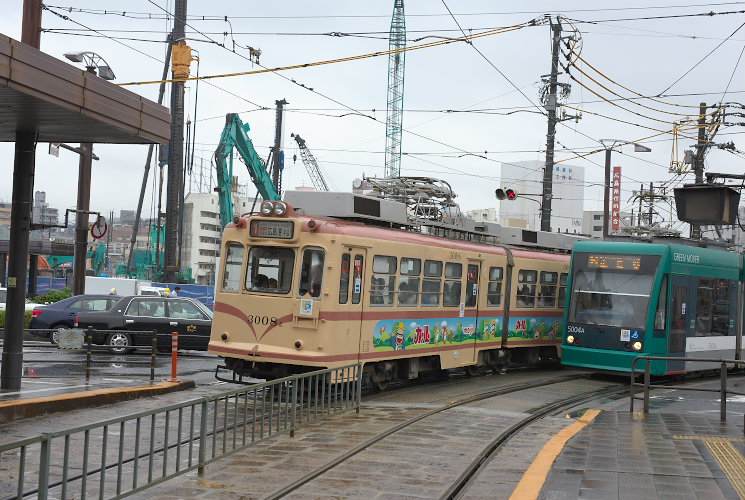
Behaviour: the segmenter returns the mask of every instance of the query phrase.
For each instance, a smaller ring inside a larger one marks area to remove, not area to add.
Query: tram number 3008
[[[277,326],[281,327],[282,325],[278,318],[259,315],[250,315],[250,313],[247,317],[249,324],[266,325]]]

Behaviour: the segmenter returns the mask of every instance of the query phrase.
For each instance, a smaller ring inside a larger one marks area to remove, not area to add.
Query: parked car
[[[111,308],[121,297],[110,295],[78,295],[41,307],[33,308],[30,329],[50,329],[55,330],[50,332],[32,331],[32,334],[49,339],[54,344],[58,343],[56,328],[73,328],[76,316],[79,312],[88,311],[105,311]]]
[[[169,349],[171,345],[171,333],[178,331],[179,349],[206,350],[209,340],[213,313],[200,302],[194,299],[177,297],[173,298],[144,296],[128,296],[122,298],[108,311],[78,313],[77,320],[78,328],[86,328],[90,326],[97,330],[111,330],[105,333],[94,332],[92,340],[95,344],[107,345],[112,352],[125,353],[135,350],[137,346],[151,346],[152,333],[155,329],[159,333],[158,344],[159,349]]]
[[[6,308],[7,292],[7,288],[0,287],[0,311],[4,311]],[[41,304],[32,303],[27,300],[25,306],[25,310],[28,311],[34,310],[36,308],[42,307],[45,305]]]

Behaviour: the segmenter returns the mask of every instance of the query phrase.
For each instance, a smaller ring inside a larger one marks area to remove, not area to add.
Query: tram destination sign
[[[588,254],[588,268],[603,269],[628,270],[638,271],[641,267],[641,257],[637,255],[624,255]]]
[[[253,220],[252,219],[250,226],[250,235],[253,237],[273,238],[286,239],[292,239],[294,235],[294,226],[292,221]]]

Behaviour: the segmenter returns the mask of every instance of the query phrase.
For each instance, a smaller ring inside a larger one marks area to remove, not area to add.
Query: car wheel
[[[111,352],[118,354],[126,354],[136,350],[130,346],[132,346],[132,342],[131,338],[127,333],[121,332],[114,332],[116,333],[109,334],[106,339],[106,344]]]

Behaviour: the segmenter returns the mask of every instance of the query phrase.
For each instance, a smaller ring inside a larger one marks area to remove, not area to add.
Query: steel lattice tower
[[[400,177],[401,145],[404,87],[405,53],[400,50],[406,47],[406,34],[404,8],[403,0],[394,0],[394,7],[389,36],[389,50],[396,51],[389,55],[387,109],[385,177]]]

